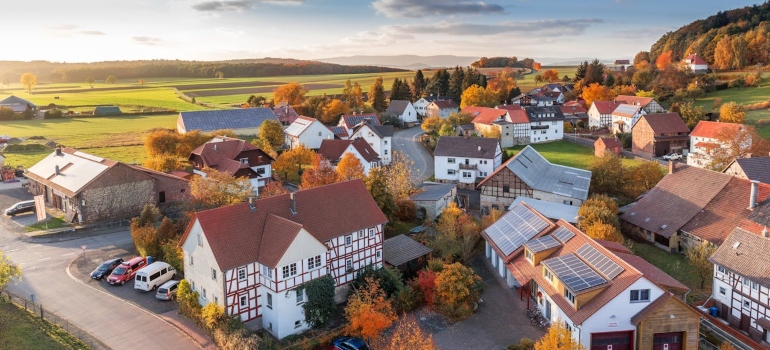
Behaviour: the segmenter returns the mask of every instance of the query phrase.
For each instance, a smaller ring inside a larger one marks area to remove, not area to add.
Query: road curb
[[[119,298],[102,290],[97,289],[90,286],[77,278],[71,273],[70,268],[73,263],[84,255],[79,255],[68,263],[65,269],[67,276],[74,281],[91,289],[132,306],[145,313],[153,317],[174,327],[177,331],[185,336],[198,346],[199,349],[206,349],[195,338],[183,330],[175,324],[154,313],[151,312],[131,301]],[[91,335],[106,344],[103,339],[102,339],[92,334]]]

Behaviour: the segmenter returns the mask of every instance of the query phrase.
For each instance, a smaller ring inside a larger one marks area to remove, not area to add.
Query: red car
[[[136,257],[122,263],[116,268],[112,272],[107,279],[108,283],[113,284],[111,285],[118,284],[124,285],[126,281],[133,279],[137,271],[148,265],[145,257]]]

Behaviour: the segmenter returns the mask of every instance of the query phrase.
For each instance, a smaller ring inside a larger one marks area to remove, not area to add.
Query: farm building
[[[262,123],[269,120],[279,121],[271,108],[252,108],[221,110],[196,111],[180,112],[177,122],[177,131],[182,134],[190,131],[197,130],[204,132],[210,132],[218,130],[228,129],[232,130],[238,135],[258,135]]]
[[[37,109],[37,106],[33,103],[27,100],[12,95],[0,101],[0,107],[11,108],[14,112],[19,113],[25,112],[28,107],[33,110]]]
[[[122,113],[122,112],[118,106],[96,106],[93,111],[93,115],[97,116],[104,115],[118,115]]]
[[[600,138],[595,141],[594,145],[595,151],[595,156],[600,157],[604,157],[605,152],[609,151],[619,156],[622,151],[622,143],[615,138]]]
[[[438,215],[452,202],[455,201],[457,194],[457,184],[426,184],[419,189],[422,191],[409,197],[414,203],[417,209],[423,208],[425,210],[426,218],[430,220],[435,220]]]

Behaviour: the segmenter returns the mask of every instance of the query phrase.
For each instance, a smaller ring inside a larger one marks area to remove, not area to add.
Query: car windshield
[[[166,294],[167,292],[168,291],[164,288],[159,288],[157,293],[160,294]]]
[[[108,262],[104,262],[106,263],[101,264],[97,269],[101,271],[105,271],[109,268],[111,264]]]
[[[123,266],[119,266],[119,267],[115,269],[112,273],[114,275],[121,275],[125,273],[126,269],[127,268]]]

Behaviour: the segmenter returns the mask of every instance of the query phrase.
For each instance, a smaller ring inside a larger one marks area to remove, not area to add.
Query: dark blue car
[[[108,275],[118,266],[123,262],[123,259],[119,258],[114,259],[105,261],[91,273],[91,278],[98,280],[102,279],[103,277]]]
[[[333,340],[333,345],[343,350],[370,350],[369,346],[361,339],[356,337],[343,336],[345,337],[338,337]]]

